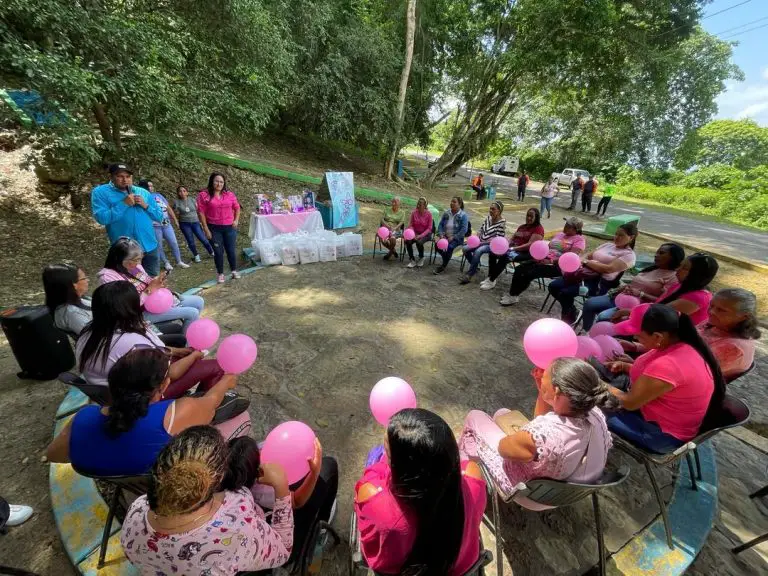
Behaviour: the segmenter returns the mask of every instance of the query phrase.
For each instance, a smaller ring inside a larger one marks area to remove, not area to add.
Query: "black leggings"
[[[608,205],[610,202],[612,197],[607,197],[603,196],[600,200],[597,207],[596,212],[597,215],[601,214],[600,213],[601,207],[602,209],[602,214],[605,215]]]
[[[493,281],[497,279],[504,271],[510,260],[507,255],[499,256],[492,253],[492,252],[488,254],[489,260],[489,271],[488,278]],[[528,252],[519,253],[512,261],[518,264],[523,262],[530,261],[532,258]]]
[[[337,496],[339,475],[337,462],[334,458],[323,456],[320,473],[314,490],[305,505],[298,509],[294,510],[294,538],[293,547],[289,561],[294,561],[301,552],[305,542],[316,520],[328,521],[333,503]]]
[[[517,198],[519,200],[524,200],[526,191],[526,187],[525,186],[523,187],[518,187]]]
[[[583,192],[582,195],[582,211],[591,212],[593,194],[592,192]]]
[[[554,264],[542,264],[537,262],[531,261],[522,264],[516,267],[512,280],[509,293],[513,296],[518,296],[528,288],[531,282],[539,278],[556,278],[561,276],[560,268]]]

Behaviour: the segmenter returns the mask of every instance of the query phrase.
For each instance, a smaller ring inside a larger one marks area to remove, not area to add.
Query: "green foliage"
[[[745,175],[743,171],[726,164],[717,163],[709,166],[705,166],[686,174],[679,178],[679,184],[686,187],[702,187],[719,189],[725,187],[729,184],[743,179]]]
[[[690,135],[683,144],[676,160],[676,165],[682,169],[695,165],[727,164],[741,170],[748,170],[760,165],[768,164],[768,127],[761,127],[751,119],[741,120],[716,120],[705,125]]]

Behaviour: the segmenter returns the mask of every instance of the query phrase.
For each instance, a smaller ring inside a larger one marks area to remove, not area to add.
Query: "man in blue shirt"
[[[161,222],[163,217],[162,211],[147,190],[132,185],[132,170],[126,164],[118,163],[109,166],[110,182],[96,187],[92,192],[91,202],[94,219],[100,224],[106,226],[106,231],[111,243],[123,236],[131,237],[140,244],[144,252],[142,265],[149,275],[157,276],[159,272],[159,259],[157,251],[158,245],[152,221]]]

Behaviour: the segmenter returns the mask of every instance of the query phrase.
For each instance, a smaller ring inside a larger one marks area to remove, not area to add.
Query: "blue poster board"
[[[355,202],[353,172],[326,172],[323,179],[318,199],[330,198],[329,222],[324,222],[328,229],[351,228],[358,226],[358,210]]]

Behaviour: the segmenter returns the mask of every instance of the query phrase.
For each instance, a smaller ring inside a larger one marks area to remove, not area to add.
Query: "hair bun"
[[[177,463],[158,478],[158,513],[164,515],[171,515],[185,513],[204,503],[216,489],[219,480],[215,473],[204,462],[195,460],[188,460]]]

